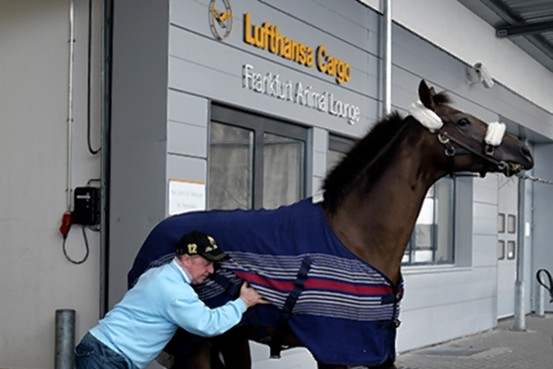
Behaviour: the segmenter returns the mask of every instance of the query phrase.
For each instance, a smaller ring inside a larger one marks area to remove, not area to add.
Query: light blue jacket
[[[136,285],[125,294],[123,298],[90,332],[97,339],[127,359],[130,367],[144,368],[157,357],[179,327],[191,333],[202,336],[214,336],[223,333],[238,323],[247,308],[244,302],[239,298],[215,309],[208,308],[199,298],[190,285],[191,277],[182,267],[176,258],[173,262],[149,270],[140,277]]]

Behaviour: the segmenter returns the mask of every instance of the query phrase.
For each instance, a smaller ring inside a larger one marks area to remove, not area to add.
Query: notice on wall
[[[206,206],[206,186],[204,182],[182,180],[180,179],[169,179],[169,215],[172,215],[187,212],[205,210]]]

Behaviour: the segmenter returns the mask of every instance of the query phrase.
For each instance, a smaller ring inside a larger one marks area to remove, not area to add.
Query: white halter
[[[493,122],[489,123],[485,138],[485,142],[489,145],[494,146],[499,146],[501,143],[505,133],[506,129],[506,124],[497,122]]]
[[[443,123],[440,117],[433,111],[427,108],[423,105],[421,101],[417,101],[416,103],[412,103],[409,108],[409,113],[424,126],[432,132],[434,132],[442,127]]]
[[[440,129],[443,125],[441,118],[433,111],[427,108],[419,100],[415,103],[412,103],[409,108],[409,114],[411,115],[425,127],[429,129],[432,133]],[[485,140],[486,144],[493,146],[499,146],[501,143],[505,133],[506,127],[504,123],[493,122],[488,124]]]

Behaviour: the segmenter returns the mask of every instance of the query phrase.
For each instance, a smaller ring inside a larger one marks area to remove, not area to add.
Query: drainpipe
[[[383,20],[382,34],[383,56],[383,92],[382,115],[383,117],[391,112],[391,82],[392,60],[391,50],[392,42],[392,11],[391,0],[382,0]]]
[[[515,290],[514,313],[513,331],[526,331],[524,301],[524,266],[525,232],[525,201],[526,191],[525,180],[519,177],[518,181],[518,201],[517,208],[518,216],[517,249]],[[528,141],[525,140],[524,144],[528,145]]]
[[[74,119],[73,104],[74,87],[73,83],[74,67],[74,56],[75,52],[74,47],[75,42],[74,5],[74,1],[71,0],[69,6],[69,57],[67,102],[67,151],[66,155],[67,159],[66,164],[66,207],[67,212],[71,212],[72,182],[73,142],[72,138],[73,134],[73,123]]]
[[[99,314],[101,318],[107,313],[107,300],[108,292],[107,288],[108,274],[107,276],[108,264],[109,224],[109,199],[110,165],[111,99],[112,32],[113,28],[113,0],[103,0],[103,38],[102,45],[103,53],[101,85],[102,101],[101,107],[102,111],[102,121],[101,180],[100,184],[101,188],[101,224],[99,266],[100,271],[99,292]]]

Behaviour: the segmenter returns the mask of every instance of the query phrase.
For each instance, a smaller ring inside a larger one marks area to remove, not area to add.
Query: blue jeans
[[[125,358],[98,340],[91,334],[87,333],[82,339],[75,349],[75,359],[76,369],[130,369]]]

